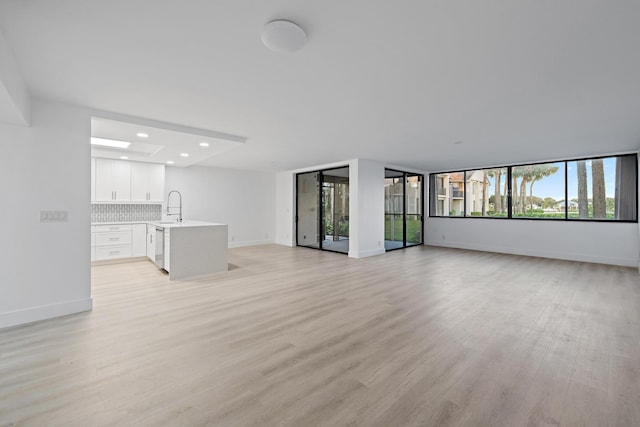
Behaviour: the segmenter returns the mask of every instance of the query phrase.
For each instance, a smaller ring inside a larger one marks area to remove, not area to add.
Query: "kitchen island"
[[[150,222],[149,224],[163,230],[164,243],[163,247],[164,257],[163,267],[169,274],[169,280],[183,279],[195,276],[228,270],[228,259],[227,255],[228,241],[228,228],[227,224],[205,222],[199,221],[185,221],[181,222]]]

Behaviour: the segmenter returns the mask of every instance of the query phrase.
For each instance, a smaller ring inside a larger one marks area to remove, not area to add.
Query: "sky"
[[[542,198],[550,197],[558,201],[565,199],[564,188],[564,176],[565,162],[551,163],[559,168],[557,172],[536,182],[533,187],[533,195]],[[615,197],[616,161],[616,157],[604,158],[604,164],[605,186],[606,197]],[[571,160],[568,164],[568,195],[570,200],[578,197],[577,178],[577,162]],[[587,183],[589,198],[591,198],[592,192],[591,185],[592,187],[591,161],[587,159]],[[495,178],[489,178],[490,182],[489,195],[495,194]],[[530,184],[527,184],[527,195],[529,195],[529,188]],[[504,186],[504,176],[500,182]]]

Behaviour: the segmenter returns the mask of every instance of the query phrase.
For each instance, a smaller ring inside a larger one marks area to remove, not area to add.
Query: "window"
[[[481,217],[494,218],[619,221],[637,222],[638,194],[637,154],[503,167],[430,174],[430,217]]]
[[[517,166],[512,168],[512,218],[546,218],[565,219],[564,209],[565,201],[565,162],[549,163]]]
[[[637,205],[636,198],[637,194],[636,161],[635,156],[618,156],[604,158],[572,161],[568,163],[568,219],[620,220],[633,221],[637,219]]]
[[[464,216],[464,172],[457,172],[453,173],[431,174],[431,188],[437,188],[437,191],[431,191],[431,216]]]
[[[508,204],[507,197],[508,181],[507,168],[494,168],[469,171],[465,172],[465,177],[467,201],[466,216],[483,217],[506,217]]]

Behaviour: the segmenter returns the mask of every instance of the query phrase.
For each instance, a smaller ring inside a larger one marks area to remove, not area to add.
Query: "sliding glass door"
[[[338,168],[297,174],[297,187],[296,191],[297,199],[297,245],[348,254],[349,245],[349,166]]]
[[[422,214],[423,204],[423,176],[418,174],[402,172],[385,168],[385,250],[392,250],[422,244],[423,240],[423,218]]]
[[[423,243],[423,175],[415,174],[405,174],[405,198],[406,202],[405,227],[405,246],[419,245]]]
[[[322,181],[322,216],[323,220],[321,225],[323,230],[322,235],[323,239],[322,244],[322,249],[344,253],[348,253],[349,245],[349,167],[343,168],[321,171]]]
[[[297,245],[316,248],[320,248],[319,229],[320,222],[318,214],[320,203],[319,193],[320,185],[320,176],[319,172],[312,172],[308,173],[302,173],[297,175]]]
[[[386,169],[385,172],[385,249],[390,250],[404,247],[404,173]]]

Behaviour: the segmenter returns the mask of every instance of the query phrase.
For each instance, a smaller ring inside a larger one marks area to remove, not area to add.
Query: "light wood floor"
[[[230,250],[233,270],[193,281],[171,282],[149,262],[92,267],[95,311],[0,331],[0,425],[57,426],[273,426],[344,426],[457,425],[472,426],[640,426],[640,275],[632,269],[458,250],[418,247],[360,260],[333,253],[271,245]]]

